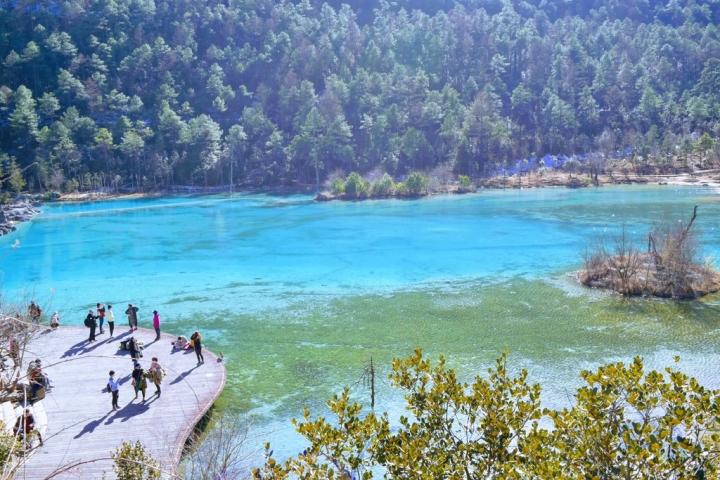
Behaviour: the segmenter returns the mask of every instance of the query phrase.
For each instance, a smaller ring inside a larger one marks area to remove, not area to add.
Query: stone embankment
[[[35,216],[42,212],[36,208],[41,206],[42,202],[34,199],[28,195],[20,195],[9,204],[0,206],[0,235],[4,235],[17,229],[16,224],[22,222],[31,220]]]

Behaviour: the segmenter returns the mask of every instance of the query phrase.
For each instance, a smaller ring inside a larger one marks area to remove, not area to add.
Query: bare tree
[[[686,225],[681,221],[674,223],[665,218],[660,222],[653,226],[648,236],[648,250],[652,255],[654,261],[657,280],[666,295],[677,298],[690,298],[696,296],[692,281],[702,274],[698,270],[699,243],[691,228],[697,216],[697,206],[695,206],[690,220]]]
[[[615,273],[620,281],[621,293],[628,295],[635,293],[639,290],[634,285],[636,275],[643,264],[642,254],[629,235],[625,223],[623,223],[620,233],[612,236],[613,248],[612,254],[605,253],[608,263]]]
[[[590,176],[594,185],[599,185],[599,176],[605,169],[616,147],[616,136],[610,129],[606,129],[596,139],[597,146],[600,152],[589,155],[589,160]]]
[[[251,459],[256,457],[258,452],[248,445],[248,437],[250,422],[243,416],[226,410],[209,417],[209,423],[204,431],[197,430],[191,435],[184,455],[187,460],[184,465],[183,477],[187,480],[212,480],[218,478],[225,480],[232,480],[242,478],[247,475]]]
[[[444,163],[436,166],[431,172],[431,176],[437,178],[439,182],[443,187],[444,191],[448,192],[449,183],[454,179],[453,170],[452,166],[448,163]]]
[[[619,233],[611,236],[609,241],[604,237],[597,238],[590,245],[585,245],[581,252],[585,264],[585,268],[581,275],[582,283],[592,286],[602,286],[626,295],[641,294],[641,287],[637,282],[637,274],[644,264],[642,253],[632,239],[624,222]]]

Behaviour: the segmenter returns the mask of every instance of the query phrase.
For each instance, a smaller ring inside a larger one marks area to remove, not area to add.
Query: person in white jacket
[[[112,309],[112,305],[108,305],[106,311],[105,318],[108,324],[110,337],[113,337],[114,325],[114,314]]]

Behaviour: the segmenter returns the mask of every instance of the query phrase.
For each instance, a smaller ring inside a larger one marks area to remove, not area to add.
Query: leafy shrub
[[[390,176],[386,172],[382,177],[376,180],[372,184],[372,196],[377,197],[386,197],[391,195],[395,189],[395,184]]]
[[[41,195],[39,199],[45,202],[54,201],[58,200],[61,196],[58,192],[52,191],[48,192],[45,192],[45,193]]]
[[[13,469],[12,466],[13,460],[12,456],[13,452],[18,452],[22,447],[21,442],[17,441],[11,431],[8,431],[2,421],[0,421],[0,468],[4,472],[9,472]]]
[[[471,188],[471,181],[469,176],[465,175],[461,175],[460,174],[459,179],[458,187],[460,191],[469,191]]]
[[[415,172],[409,175],[405,183],[408,195],[423,195],[426,191],[426,181],[424,176],[417,172]]]
[[[341,178],[337,177],[332,181],[331,186],[331,190],[333,194],[337,195],[341,195],[345,193],[345,181]]]
[[[111,453],[114,463],[113,468],[118,480],[155,480],[160,478],[160,474],[158,462],[150,455],[146,453],[145,448],[139,440],[134,443],[123,442],[121,447],[117,447],[115,451]]]
[[[344,185],[345,191],[346,196],[353,198],[367,198],[369,191],[369,186],[367,182],[356,172],[352,172],[347,178]]]
[[[4,205],[8,205],[12,202],[12,198],[10,194],[7,192],[3,192],[0,196],[0,204]]]
[[[365,413],[359,404],[351,402],[348,388],[327,403],[334,419],[320,416],[313,420],[307,407],[303,419],[295,421],[296,430],[312,444],[301,454],[281,465],[272,458],[270,445],[266,444],[266,465],[252,472],[255,479],[320,478],[375,478],[372,473],[385,470],[384,478],[574,478],[618,479],[623,478],[717,478],[719,446],[717,408],[720,392],[702,387],[697,380],[668,367],[665,372],[646,371],[641,358],[637,357],[630,362],[609,364],[580,374],[585,384],[575,390],[572,405],[561,410],[542,410],[540,399],[540,385],[529,383],[526,369],[513,376],[507,367],[507,353],[503,354],[485,376],[477,376],[472,386],[461,382],[442,357],[435,366],[418,351],[408,359],[394,359],[389,384],[403,391],[407,410],[412,413],[393,424],[387,414]]]

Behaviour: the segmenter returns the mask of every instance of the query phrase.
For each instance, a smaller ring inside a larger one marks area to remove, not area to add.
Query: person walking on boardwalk
[[[191,337],[191,341],[193,341],[193,345],[198,361],[198,365],[204,364],[204,358],[202,354],[202,335],[196,331]]]
[[[120,410],[118,405],[119,393],[119,379],[115,379],[115,372],[111,370],[109,374],[108,386],[110,387],[110,391],[112,395],[112,406],[113,410]]]
[[[158,358],[153,356],[152,362],[149,368],[149,372],[151,373],[151,377],[156,387],[156,390],[155,394],[159,397],[161,394],[161,387],[163,376],[163,371],[162,366],[158,362]]]
[[[114,313],[112,309],[112,305],[107,305],[106,317],[109,329],[109,333],[111,338],[113,337],[114,325]]]
[[[134,386],[135,394],[136,394],[135,399],[138,399],[138,393],[142,391],[142,402],[146,402],[146,398],[147,381],[144,375],[144,371],[139,363],[135,361],[134,368],[132,375],[132,385]]]
[[[160,333],[161,321],[160,316],[157,310],[153,310],[153,328],[155,329],[156,335],[155,341],[161,340],[160,339]]]
[[[92,309],[90,309],[88,314],[85,320],[85,324],[90,330],[89,339],[89,343],[96,342],[96,330],[97,326],[96,317]]]
[[[106,313],[105,307],[101,303],[97,303],[97,314],[99,321],[99,334],[104,334],[103,323],[104,325],[104,320]]]
[[[137,330],[138,326],[137,311],[138,313],[139,308],[129,303],[128,308],[125,313],[127,314],[130,327],[130,330]]]
[[[32,300],[30,304],[28,307],[28,312],[32,320],[33,325],[34,324],[40,324],[40,318],[42,314],[42,311],[38,305],[33,301]]]

